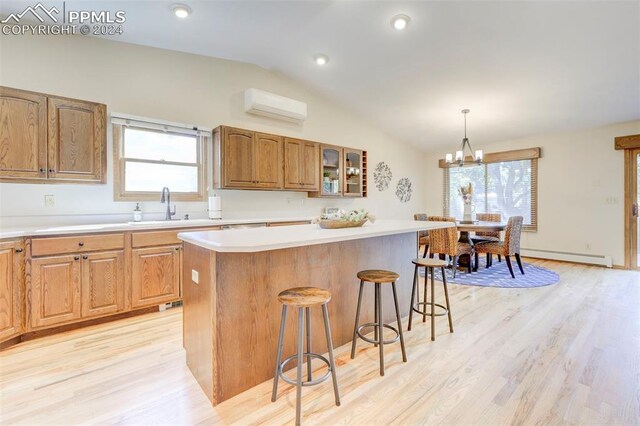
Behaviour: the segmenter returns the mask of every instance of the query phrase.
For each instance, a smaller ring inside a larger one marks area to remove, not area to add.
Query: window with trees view
[[[461,167],[444,168],[445,180],[445,214],[461,220],[463,215],[463,202],[461,197],[458,193],[458,188],[469,183],[473,185],[473,203],[476,213],[501,213],[504,221],[511,216],[524,216],[524,230],[537,230],[537,158],[513,161],[493,162],[481,164],[472,164]]]

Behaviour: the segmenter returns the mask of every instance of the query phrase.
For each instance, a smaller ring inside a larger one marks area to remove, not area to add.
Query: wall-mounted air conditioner
[[[261,115],[283,120],[298,122],[304,121],[307,116],[307,104],[296,100],[253,88],[245,89],[245,111],[249,113]]]

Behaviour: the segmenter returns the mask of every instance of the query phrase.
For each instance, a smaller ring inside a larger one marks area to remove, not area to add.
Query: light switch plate
[[[192,269],[192,281],[197,284],[199,284],[199,275],[198,271]]]

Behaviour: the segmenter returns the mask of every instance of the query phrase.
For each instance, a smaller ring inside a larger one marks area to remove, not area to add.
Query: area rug
[[[481,257],[478,271],[471,274],[467,273],[466,270],[458,270],[456,274],[456,279],[452,278],[452,272],[450,269],[446,270],[448,283],[477,286],[507,288],[529,288],[546,286],[554,284],[559,281],[559,275],[555,272],[548,269],[536,266],[523,262],[523,266],[525,274],[521,274],[514,259],[512,262],[516,279],[512,278],[505,261],[499,262],[494,256],[493,265],[489,268],[485,269],[485,259]],[[436,270],[436,280],[442,281],[440,270]],[[424,268],[420,268],[420,276],[424,277]]]

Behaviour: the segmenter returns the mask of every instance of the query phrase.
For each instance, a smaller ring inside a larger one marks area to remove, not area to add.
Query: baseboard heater
[[[183,305],[183,301],[173,301],[175,302],[171,302],[162,304],[159,305],[159,311],[163,311],[174,308],[179,307]]]
[[[612,266],[612,257],[605,255],[597,255],[577,253],[565,252],[548,250],[530,249],[521,248],[521,255],[527,257],[538,258],[552,260],[565,261],[579,263],[599,265],[611,268]]]

